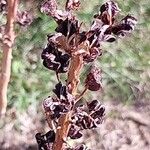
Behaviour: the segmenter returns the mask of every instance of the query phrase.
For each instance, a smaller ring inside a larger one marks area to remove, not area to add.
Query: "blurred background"
[[[150,58],[150,0],[116,0],[116,1],[121,9],[120,17],[127,15],[128,13],[133,15],[139,20],[135,30],[131,35],[123,39],[118,39],[117,42],[111,44],[107,43],[102,45],[103,55],[98,59],[97,63],[102,70],[103,82],[103,90],[98,92],[89,92],[86,96],[87,100],[98,98],[106,108],[106,116],[103,124],[99,129],[85,132],[85,137],[84,137],[78,141],[86,144],[93,150],[145,150],[150,150],[150,99]],[[46,69],[43,65],[40,57],[41,53],[47,42],[47,34],[53,33],[56,26],[56,23],[49,17],[44,14],[40,13],[39,8],[40,0],[31,0],[26,1],[21,1],[20,8],[22,10],[28,10],[33,11],[34,19],[31,25],[27,28],[16,26],[16,30],[17,36],[13,50],[12,71],[8,92],[8,110],[5,118],[0,119],[0,149],[13,149],[15,150],[36,149],[34,135],[38,132],[44,132],[49,130],[45,120],[44,112],[41,104],[43,99],[50,95],[55,83],[57,83],[56,77],[53,72]],[[81,9],[76,13],[79,19],[84,22],[83,26],[88,29],[93,20],[93,15],[98,12],[101,5],[107,1],[99,0],[90,1],[86,0],[81,1]],[[5,24],[6,20],[4,15],[0,14],[0,26]],[[64,0],[57,0],[62,8],[65,5]],[[83,79],[88,67],[83,72],[80,79]],[[0,61],[2,56],[2,51],[0,47]],[[69,144],[73,144],[71,140]]]

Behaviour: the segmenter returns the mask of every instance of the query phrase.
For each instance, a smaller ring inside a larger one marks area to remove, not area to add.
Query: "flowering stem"
[[[7,23],[5,29],[5,33],[3,39],[3,47],[2,45],[3,53],[2,62],[1,66],[0,83],[0,115],[5,114],[7,105],[7,92],[8,84],[10,79],[11,69],[12,49],[12,48],[14,41],[15,37],[14,28],[14,24],[17,11],[18,4],[18,0],[8,0],[8,8],[7,19]]]
[[[76,95],[78,83],[79,83],[79,78],[80,72],[83,66],[83,60],[82,56],[78,55],[71,57],[71,62],[70,67],[68,73],[68,78],[67,82],[69,90],[71,94]],[[53,150],[61,150],[63,149],[64,141],[67,137],[70,126],[70,120],[72,113],[72,111],[68,112],[68,113],[61,116],[58,123],[58,127],[56,133],[56,138],[53,146]]]

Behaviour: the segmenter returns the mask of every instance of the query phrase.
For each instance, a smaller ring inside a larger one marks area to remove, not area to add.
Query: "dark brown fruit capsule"
[[[89,74],[88,74],[86,79],[85,82],[87,88],[92,91],[97,91],[102,88],[101,85],[101,73],[100,69],[95,66],[92,66],[90,71]]]
[[[47,46],[43,51],[41,55],[41,57],[43,60],[43,65],[47,68],[51,70],[53,70],[57,72],[58,73],[63,73],[67,72],[69,64],[70,58],[71,57],[67,54],[66,53],[64,54],[60,51],[58,49],[56,45],[54,44],[56,43],[50,42]]]
[[[0,12],[1,12],[5,13],[6,9],[7,1],[5,0],[0,0]]]
[[[83,136],[82,135],[82,134],[79,129],[81,129],[79,127],[75,125],[71,125],[70,129],[68,133],[68,137],[70,137],[72,139],[78,139]]]

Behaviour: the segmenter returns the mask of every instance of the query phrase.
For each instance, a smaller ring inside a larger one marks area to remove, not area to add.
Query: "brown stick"
[[[83,66],[83,60],[82,56],[78,55],[77,56],[73,56],[71,62],[70,68],[68,74],[68,85],[70,88],[69,87],[70,92],[74,95],[76,95],[78,83],[79,83],[79,78],[80,72]],[[55,142],[53,146],[53,150],[62,150],[64,145],[64,141],[67,137],[68,132],[70,127],[70,120],[72,113],[71,111],[67,113],[68,114],[63,115],[60,117],[58,125],[59,125],[58,129],[57,129]]]
[[[11,69],[12,49],[12,48],[14,41],[15,38],[14,29],[15,16],[16,16],[18,4],[18,0],[8,0],[8,10],[7,19],[7,23],[5,27],[5,33],[3,38],[3,42],[2,49],[3,49],[1,69],[0,82],[0,115],[5,114],[7,105],[7,92],[8,84],[10,79]]]

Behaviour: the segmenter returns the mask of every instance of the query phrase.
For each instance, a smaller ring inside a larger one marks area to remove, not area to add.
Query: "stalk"
[[[83,60],[82,56],[78,55],[73,57],[72,56],[70,67],[68,73],[68,77],[67,81],[69,88],[70,92],[72,95],[76,95],[77,91],[77,88],[78,86],[80,73],[83,66]],[[53,150],[62,150],[63,148],[63,147],[65,140],[67,137],[70,126],[70,120],[72,113],[72,111],[71,111],[66,114],[62,115],[59,120],[58,127],[56,133],[56,138],[55,142],[53,146]]]
[[[3,42],[2,49],[3,50],[1,66],[0,83],[0,115],[1,115],[5,114],[7,105],[7,94],[8,84],[10,80],[11,70],[12,51],[12,47],[14,43],[15,36],[14,29],[14,24],[17,11],[18,4],[18,0],[8,0],[8,5],[7,22],[5,28],[5,33],[3,38]]]

